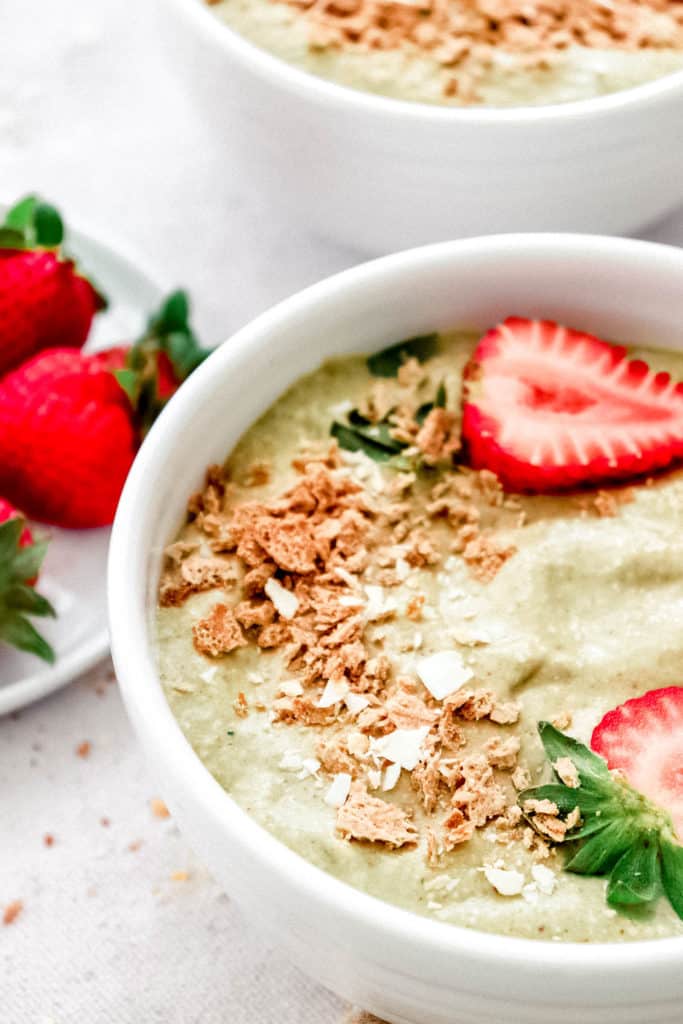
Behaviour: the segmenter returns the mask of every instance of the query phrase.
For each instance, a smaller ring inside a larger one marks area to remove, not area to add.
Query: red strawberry
[[[48,601],[35,591],[34,587],[47,545],[45,541],[35,542],[32,534],[26,525],[22,515],[8,502],[0,498],[0,644],[7,643],[34,654],[49,662],[54,661],[54,653],[49,645],[34,628],[28,617],[35,616],[55,616],[54,610]]]
[[[81,347],[86,340],[95,313],[105,305],[103,298],[88,280],[77,272],[75,265],[61,250],[64,227],[55,209],[29,196],[12,209],[0,229],[0,376],[45,347]]]
[[[71,349],[48,349],[0,380],[0,491],[36,519],[73,529],[108,525],[113,519],[119,496],[142,436],[166,401],[158,381],[168,391],[166,362],[172,367],[174,390],[204,356],[187,322],[188,308],[186,296],[179,292],[168,297],[159,314],[151,319],[144,335],[133,346],[90,355]]]
[[[487,333],[479,342],[465,372],[463,432],[473,466],[493,470],[509,490],[545,492],[638,475],[665,467],[683,454],[683,384],[673,382],[667,373],[655,373],[641,360],[628,360],[624,349],[551,322],[510,318]]]
[[[604,757],[611,769],[619,769],[633,787],[669,811],[679,836],[683,839],[683,687],[672,686],[651,691],[638,698],[632,699],[606,714],[592,733],[591,746],[594,751]]]

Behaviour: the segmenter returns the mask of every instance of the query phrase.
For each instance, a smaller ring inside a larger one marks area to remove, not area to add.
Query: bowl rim
[[[683,249],[659,243],[606,236],[553,233],[493,235],[434,244],[375,259],[332,276],[289,297],[244,326],[214,351],[161,413],[138,455],[127,480],[113,527],[108,566],[108,594],[112,651],[124,701],[138,731],[145,731],[146,744],[163,762],[166,776],[182,776],[183,788],[220,830],[247,850],[251,859],[281,883],[380,941],[442,957],[446,954],[488,969],[504,964],[562,973],[566,977],[620,977],[625,970],[653,984],[653,969],[659,979],[680,966],[683,937],[590,944],[547,941],[506,936],[436,921],[375,898],[319,869],[269,833],[243,810],[212,776],[184,736],[166,700],[155,667],[147,621],[141,622],[131,595],[131,580],[137,574],[143,582],[147,573],[148,551],[136,550],[139,513],[162,468],[173,439],[190,420],[197,403],[240,365],[281,323],[299,323],[329,302],[365,289],[384,278],[458,258],[486,255],[511,258],[521,251],[550,256],[571,252],[597,261],[630,260],[635,266],[665,263],[683,278]]]
[[[204,0],[165,0],[173,5],[202,37],[279,89],[285,88],[302,100],[316,100],[319,104],[338,110],[343,107],[379,117],[391,116],[407,120],[434,123],[492,126],[511,125],[556,126],[557,122],[572,123],[609,117],[615,113],[646,108],[677,95],[683,96],[683,69],[666,74],[649,82],[595,97],[561,103],[521,107],[474,107],[466,108],[395,99],[336,83],[289,63],[246,39],[219,18]]]

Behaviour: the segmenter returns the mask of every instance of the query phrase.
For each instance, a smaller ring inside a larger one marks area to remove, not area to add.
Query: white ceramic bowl
[[[251,184],[320,234],[375,254],[450,238],[499,231],[583,231],[627,234],[657,219],[683,200],[683,71],[648,84],[600,98],[554,106],[509,109],[481,108],[460,109],[397,101],[341,87],[297,69],[253,46],[221,22],[202,0],[157,0],[160,34],[168,43],[176,71],[198,95],[202,114],[224,146],[226,164],[242,161]]]
[[[179,826],[216,876],[279,941],[301,968],[352,1001],[400,1024],[616,1024],[681,1024],[683,939],[604,945],[554,944],[501,937],[437,923],[385,904],[339,882],[295,855],[247,816],[211,776],[185,740],[166,703],[156,671],[152,619],[161,552],[182,521],[187,496],[200,484],[206,464],[222,460],[243,432],[290,383],[331,355],[377,349],[402,337],[459,325],[483,329],[507,314],[556,318],[611,338],[683,350],[683,251],[642,242],[586,236],[524,235],[481,238],[434,246],[389,257],[335,276],[287,300],[240,331],[202,365],[169,404],[144,443],[127,482],[113,530],[109,569],[110,629],[115,662],[126,705]]]

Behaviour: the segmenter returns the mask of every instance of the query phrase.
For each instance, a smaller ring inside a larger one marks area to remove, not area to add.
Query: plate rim
[[[109,631],[106,623],[103,628],[83,642],[53,665],[41,666],[29,675],[8,684],[0,684],[0,717],[16,712],[62,688],[106,657],[109,652]],[[167,288],[157,274],[151,272],[146,262],[127,241],[122,242],[115,236],[97,229],[93,230],[77,218],[68,229],[68,236],[77,255],[82,244],[96,251],[99,256],[140,279],[143,287],[160,300]],[[4,214],[11,204],[0,200],[0,216]]]

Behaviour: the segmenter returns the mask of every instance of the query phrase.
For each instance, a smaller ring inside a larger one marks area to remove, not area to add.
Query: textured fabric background
[[[52,698],[0,722],[0,912],[17,899],[24,908],[11,925],[0,927],[0,1023],[14,1024],[337,1024],[347,1013],[339,1001],[288,966],[285,949],[266,945],[193,857],[171,820],[156,817],[150,805],[157,792],[127,723],[109,667],[105,665]],[[282,209],[269,209],[218,147],[158,50],[148,0],[124,3],[119,0],[0,0],[0,200],[37,188],[102,235],[128,240],[165,282],[190,286],[203,337],[216,342],[280,297],[358,260],[357,254],[307,237]],[[650,232],[648,237],[683,244],[683,211]],[[91,744],[88,757],[75,752],[85,741]],[[354,1024],[371,1024],[364,1014]]]

